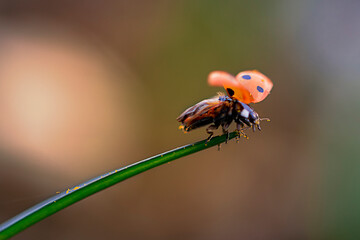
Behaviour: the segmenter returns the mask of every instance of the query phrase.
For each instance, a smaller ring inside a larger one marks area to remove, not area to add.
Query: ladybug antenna
[[[261,130],[260,123],[258,122],[259,123],[255,125],[257,126],[253,125],[253,131],[255,131],[255,127],[257,127],[260,132]],[[270,122],[270,119],[268,118],[259,118],[259,121],[265,121]]]
[[[261,121],[265,121],[270,122],[270,119],[268,118],[262,118],[258,119]]]

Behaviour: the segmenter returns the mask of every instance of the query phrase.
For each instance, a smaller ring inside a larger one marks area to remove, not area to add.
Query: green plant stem
[[[222,135],[213,138],[207,142],[204,140],[175,149],[149,158],[110,172],[92,179],[88,181],[71,188],[52,197],[30,208],[0,225],[0,240],[7,239],[36,223],[69,206],[87,197],[124,180],[160,165],[188,155],[214,146],[225,142],[227,137],[226,135]],[[237,132],[233,132],[229,134],[229,140],[238,136]]]

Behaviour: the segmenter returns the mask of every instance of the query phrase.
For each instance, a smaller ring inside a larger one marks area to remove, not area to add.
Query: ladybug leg
[[[239,121],[239,122],[236,123],[236,129],[238,133],[238,135],[236,139],[237,143],[238,143],[241,136],[243,136],[247,139],[249,139],[248,136],[242,131],[248,129],[248,127],[246,128],[244,128],[244,123],[243,123]]]
[[[223,134],[227,134],[227,137],[225,143],[226,145],[230,137],[230,133],[229,133],[228,129],[230,125],[230,123],[224,123],[226,124],[222,124],[222,128]]]
[[[252,127],[253,132],[255,132],[256,128],[256,126],[257,125],[253,124]]]
[[[237,122],[236,125],[236,130],[238,134],[236,138],[236,142],[238,143],[240,138],[243,134],[242,129],[244,126],[245,125],[241,122]]]
[[[236,139],[236,143],[239,143],[239,137],[240,139],[239,135],[241,135],[239,133],[241,128],[241,124],[237,122],[236,123],[236,129],[237,135],[235,139]]]
[[[218,127],[217,125],[213,124],[214,125],[210,125],[206,130],[206,131],[209,135],[209,136],[206,141],[206,143],[210,141],[213,136],[214,132],[214,129],[215,131]]]

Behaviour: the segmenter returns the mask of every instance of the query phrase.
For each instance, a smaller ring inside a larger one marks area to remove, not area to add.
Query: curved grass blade
[[[228,135],[224,134],[213,138],[207,142],[205,140],[197,142],[193,144],[186,145],[178,148],[149,158],[110,172],[92,179],[56,195],[30,208],[0,225],[0,240],[7,239],[36,223],[69,206],[83,199],[124,180],[148,170],[163,164],[188,155],[214,146],[225,142]],[[239,135],[236,131],[229,134],[228,140],[232,139]]]

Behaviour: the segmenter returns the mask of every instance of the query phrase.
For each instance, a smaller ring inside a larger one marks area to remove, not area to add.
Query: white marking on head
[[[245,118],[248,118],[249,116],[249,111],[245,109],[244,108],[241,112],[241,116]]]

